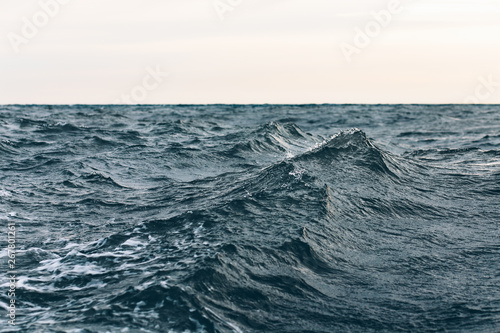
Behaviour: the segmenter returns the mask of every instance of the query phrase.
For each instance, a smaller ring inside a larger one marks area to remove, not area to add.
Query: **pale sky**
[[[96,104],[135,103],[140,104],[287,103],[500,103],[500,0],[400,0],[362,0],[59,0],[0,0],[0,104]],[[380,16],[377,21],[372,12],[389,14]]]

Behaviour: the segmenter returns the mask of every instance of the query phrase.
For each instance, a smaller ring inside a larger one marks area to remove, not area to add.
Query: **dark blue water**
[[[500,332],[500,239],[499,235],[500,155],[500,106],[323,105],[295,106],[4,106],[0,108],[0,220],[2,224],[2,272],[7,271],[7,222],[17,223],[17,326],[7,326],[8,283],[3,273],[0,299],[2,332],[422,332]]]

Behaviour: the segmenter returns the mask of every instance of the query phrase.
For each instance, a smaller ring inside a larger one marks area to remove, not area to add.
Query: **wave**
[[[323,165],[330,165],[334,168],[338,169],[340,165],[353,168],[364,168],[376,174],[384,174],[394,178],[398,178],[398,174],[405,172],[409,163],[404,161],[389,153],[382,150],[376,146],[369,140],[364,132],[358,129],[351,129],[353,130],[344,131],[334,136],[328,141],[311,151],[304,154],[296,159],[300,162],[311,162]]]
[[[91,187],[97,185],[105,185],[114,187],[119,188],[128,188],[125,186],[120,184],[110,176],[101,173],[96,171],[85,173],[84,173],[78,178],[88,184],[94,184],[89,186]]]
[[[84,129],[75,125],[67,123],[58,123],[54,124],[45,124],[41,127],[34,131],[36,132],[46,134],[59,134],[66,133],[79,132],[84,130]]]
[[[223,153],[227,156],[239,156],[244,157],[251,153],[257,154],[266,153],[277,153],[290,152],[306,147],[319,141],[319,139],[301,130],[296,124],[288,122],[283,123],[277,122],[270,122],[258,128],[250,133],[237,133],[226,136],[224,140],[229,142],[236,141],[240,141],[228,150]]]
[[[21,154],[20,153],[15,145],[11,142],[7,140],[4,140],[0,141],[0,152],[7,154],[17,155]]]
[[[493,324],[498,316],[480,281],[481,276],[494,276],[494,260],[499,250],[491,227],[499,219],[494,200],[498,194],[498,151],[462,146],[462,141],[452,147],[422,145],[415,149],[409,142],[431,135],[455,136],[453,131],[399,129],[400,122],[418,119],[417,113],[400,118],[398,107],[391,107],[389,118],[371,112],[362,122],[351,119],[365,116],[367,109],[349,105],[349,112],[335,118],[335,107],[314,107],[319,120],[301,121],[301,107],[275,107],[288,111],[262,118],[254,112],[244,113],[245,121],[230,121],[244,107],[221,107],[222,112],[206,120],[196,112],[206,107],[159,107],[166,115],[150,112],[154,107],[135,107],[129,117],[119,117],[117,125],[105,123],[111,115],[99,109],[74,112],[67,123],[55,122],[63,112],[44,121],[20,120],[26,142],[12,130],[9,143],[2,140],[0,147],[8,162],[1,167],[6,190],[0,190],[0,219],[18,221],[24,233],[19,291],[27,314],[23,327],[28,331],[112,331],[126,327],[131,331],[214,332],[291,332],[460,330],[470,317]],[[347,127],[367,123],[367,133],[355,128],[330,136],[339,125]],[[376,126],[368,128],[375,121],[398,127],[386,135]],[[102,123],[91,123],[96,116],[109,117]],[[470,290],[477,292],[477,300],[467,299]],[[10,148],[27,155],[21,158],[9,152]],[[6,295],[0,295],[0,307],[8,303]],[[392,145],[393,140],[406,142],[400,146]]]

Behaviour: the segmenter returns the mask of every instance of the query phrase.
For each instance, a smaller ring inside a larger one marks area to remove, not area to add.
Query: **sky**
[[[262,103],[293,104],[316,103],[474,103],[500,104],[500,0],[179,0],[0,0],[0,104],[201,104],[224,103],[233,104]]]

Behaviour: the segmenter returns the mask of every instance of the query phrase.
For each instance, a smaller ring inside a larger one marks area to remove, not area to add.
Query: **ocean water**
[[[499,235],[500,155],[500,106],[440,105],[250,105],[246,106],[218,105],[206,106],[0,106],[0,201],[2,290],[0,294],[1,332],[473,332],[500,332],[500,239]],[[7,223],[15,223],[17,253],[16,326],[7,325]]]

